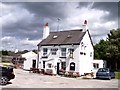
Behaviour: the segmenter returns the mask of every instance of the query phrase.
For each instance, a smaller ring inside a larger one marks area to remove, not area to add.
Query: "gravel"
[[[58,76],[54,76],[44,75],[33,73],[29,73],[29,71],[25,71],[20,69],[14,69],[14,72],[16,76],[15,79],[11,80],[8,84],[4,86],[0,86],[0,88],[118,88],[118,81],[117,79],[107,80],[91,79],[87,79],[75,78],[71,78]]]

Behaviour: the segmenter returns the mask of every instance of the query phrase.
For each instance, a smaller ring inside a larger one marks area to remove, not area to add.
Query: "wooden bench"
[[[34,73],[40,73],[40,70],[37,68],[30,68],[30,73],[32,71]]]
[[[46,70],[45,74],[52,75],[53,75],[53,70],[49,69],[46,69]]]

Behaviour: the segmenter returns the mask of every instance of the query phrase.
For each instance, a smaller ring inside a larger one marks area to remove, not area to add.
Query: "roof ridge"
[[[84,29],[71,29],[73,30],[69,30],[59,31],[55,31],[49,33],[54,33],[63,32],[74,31],[82,31]]]

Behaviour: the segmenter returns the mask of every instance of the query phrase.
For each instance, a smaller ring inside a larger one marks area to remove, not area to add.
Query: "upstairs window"
[[[51,53],[52,55],[56,55],[57,54],[57,50],[59,49],[55,48],[53,49],[51,49]]]
[[[70,57],[71,58],[73,58],[73,55],[74,49],[69,48],[71,49],[69,49]]]
[[[70,54],[73,54],[74,51],[75,50],[70,48],[69,50]]]
[[[62,57],[66,57],[66,48],[61,48],[61,55]]]
[[[48,51],[48,49],[47,48],[43,48],[43,56],[47,55]]]
[[[90,52],[90,57],[92,57],[92,52]]]
[[[81,50],[83,50],[84,46],[84,44],[85,43],[81,42]]]

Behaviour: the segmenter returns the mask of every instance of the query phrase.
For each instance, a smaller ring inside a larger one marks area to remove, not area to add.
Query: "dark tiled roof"
[[[82,32],[82,29],[78,29],[80,30],[71,30],[67,31],[69,30],[65,31],[51,32],[49,36],[45,39],[41,41],[38,45],[44,46],[55,45],[63,45],[76,44],[80,44],[81,41],[85,33],[86,32]]]

